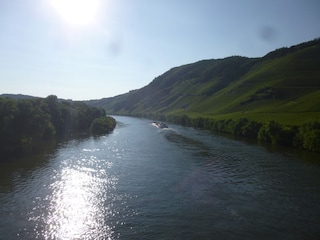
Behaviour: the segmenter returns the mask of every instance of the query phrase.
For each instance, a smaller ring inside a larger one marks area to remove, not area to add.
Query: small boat
[[[151,124],[155,126],[156,126],[156,127],[161,129],[168,128],[168,125],[166,123],[157,121],[155,121]]]

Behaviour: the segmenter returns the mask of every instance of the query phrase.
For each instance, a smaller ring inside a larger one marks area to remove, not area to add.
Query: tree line
[[[22,99],[16,100],[8,98],[0,98],[0,147],[1,151],[14,150],[27,147],[33,147],[52,140],[57,136],[69,135],[74,133],[87,132],[94,127],[94,120],[100,118],[104,119],[106,116],[105,110],[89,106],[81,102],[77,102],[64,100],[58,100],[57,96],[51,95],[46,98]],[[108,122],[103,124],[108,124],[108,133],[115,127],[115,120],[108,116]]]
[[[310,120],[299,126],[284,125],[272,120],[268,122],[263,123],[245,118],[240,118],[236,120],[231,119],[217,120],[211,118],[199,117],[192,118],[186,115],[158,115],[148,114],[139,117],[153,118],[158,120],[170,122],[184,126],[193,127],[206,130],[213,132],[218,132],[230,134],[241,137],[248,138],[270,143],[302,149],[315,152],[320,152],[320,120]]]

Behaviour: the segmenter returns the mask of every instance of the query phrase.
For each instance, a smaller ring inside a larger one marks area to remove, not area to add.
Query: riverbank
[[[252,240],[257,239],[317,239],[320,233],[319,225],[320,197],[319,193],[320,175],[319,165],[304,161],[297,152],[286,149],[273,151],[257,144],[239,141],[221,135],[170,123],[170,130],[161,131],[150,124],[150,120],[118,116],[114,116],[119,126],[111,134],[97,137],[91,136],[83,136],[60,142],[52,152],[1,165],[0,172],[0,221],[1,237],[5,239],[76,239],[80,236],[89,239],[210,239],[214,236],[218,239]],[[318,161],[319,154],[305,152],[309,160]]]
[[[103,134],[108,133],[114,129],[115,125],[115,120],[111,117],[107,117],[104,109],[89,106],[82,102],[59,100],[55,95],[51,95],[46,98],[21,99],[17,100],[8,98],[0,98],[0,153],[1,159],[5,156],[17,156],[25,154],[32,154],[43,150],[58,138],[88,133],[97,134]]]
[[[225,119],[216,119],[208,117],[191,117],[187,115],[170,115],[149,114],[145,115],[136,115],[136,117],[144,117],[172,123],[184,126],[197,128],[214,132],[224,133],[239,137],[256,140],[277,145],[285,146],[315,152],[320,152],[320,120],[308,120],[300,125],[292,125],[282,124],[276,121],[272,120],[264,122],[248,119],[243,117],[236,119],[229,118]]]

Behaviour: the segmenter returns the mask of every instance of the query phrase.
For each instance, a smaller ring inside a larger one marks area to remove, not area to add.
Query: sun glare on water
[[[95,22],[100,4],[100,0],[50,0],[50,2],[53,7],[66,22],[71,25],[78,26],[84,26],[89,25]]]

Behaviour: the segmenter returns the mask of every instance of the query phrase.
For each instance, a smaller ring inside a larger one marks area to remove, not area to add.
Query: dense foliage
[[[116,124],[116,123],[115,119],[109,116],[104,116],[102,117],[94,119],[91,125],[91,130],[92,134],[97,135],[109,133],[115,128]]]
[[[105,110],[89,106],[81,102],[58,100],[56,96],[52,95],[46,98],[22,99],[16,100],[8,98],[0,98],[0,142],[2,151],[11,150],[37,145],[54,139],[55,136],[88,131],[94,119],[105,116]]]
[[[241,118],[237,120],[228,119],[224,120],[215,120],[211,118],[191,118],[186,115],[177,116],[171,115],[167,116],[161,116],[161,121],[167,121],[178,124],[207,130],[214,132],[219,132],[231,134],[236,136],[248,138],[279,145],[294,147],[307,150],[309,151],[320,152],[320,120],[311,120],[300,126],[296,126],[282,125],[275,121],[270,121],[266,123],[261,123],[254,120],[249,120],[245,118]]]

